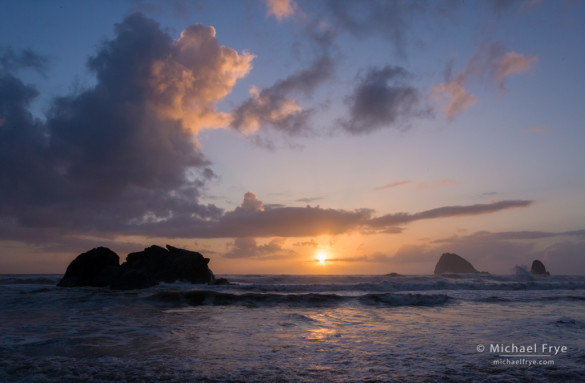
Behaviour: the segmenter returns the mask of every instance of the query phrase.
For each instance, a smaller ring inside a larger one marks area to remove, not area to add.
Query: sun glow
[[[317,259],[320,264],[325,264],[325,262],[328,258],[328,254],[323,251],[319,251],[316,256]]]

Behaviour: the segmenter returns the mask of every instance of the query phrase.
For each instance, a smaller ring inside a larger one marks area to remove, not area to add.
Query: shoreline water
[[[4,382],[61,382],[184,381],[227,382],[400,381],[483,381],[508,382],[564,380],[577,382],[585,379],[585,276],[559,276],[528,278],[524,276],[462,276],[458,278],[431,276],[302,276],[280,275],[225,275],[234,285],[214,286],[177,283],[160,285],[142,290],[117,291],[101,288],[59,288],[55,286],[61,275],[0,275],[0,380]],[[501,351],[513,344],[527,347],[536,344],[539,351],[545,344],[567,351],[541,358],[526,352],[509,358]],[[501,345],[502,350],[493,351],[493,345]]]

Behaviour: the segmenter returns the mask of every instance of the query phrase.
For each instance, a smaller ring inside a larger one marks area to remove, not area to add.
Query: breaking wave
[[[150,300],[169,304],[199,306],[218,306],[239,305],[249,307],[267,307],[276,306],[299,307],[331,307],[349,303],[358,303],[370,306],[423,306],[440,305],[449,301],[450,297],[443,294],[410,294],[374,293],[356,296],[347,296],[335,294],[322,294],[318,293],[296,294],[261,293],[247,293],[237,294],[206,290],[196,290],[192,291],[166,291],[156,293],[147,298]]]

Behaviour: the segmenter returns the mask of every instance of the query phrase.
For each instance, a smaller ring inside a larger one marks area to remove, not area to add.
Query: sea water
[[[103,288],[61,288],[55,286],[61,275],[0,275],[0,382],[284,382],[432,382],[436,381],[463,382],[585,381],[585,277],[567,276],[539,277],[521,273],[513,276],[476,275],[426,276],[326,276],[236,275],[225,276],[234,284],[223,286],[164,284],[143,290],[115,291]]]

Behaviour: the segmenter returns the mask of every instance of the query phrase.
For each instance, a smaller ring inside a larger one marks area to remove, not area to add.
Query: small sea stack
[[[132,253],[127,256],[126,262],[119,264],[119,256],[110,249],[103,247],[98,247],[80,255],[74,259],[68,267],[64,276],[57,285],[61,287],[93,286],[98,287],[109,287],[116,290],[124,290],[145,288],[150,287],[162,282],[170,283],[178,281],[189,282],[195,284],[228,284],[229,282],[222,278],[217,281],[208,266],[210,259],[197,252],[177,248],[169,245],[165,248],[153,245],[139,252]]]
[[[443,253],[435,267],[434,273],[435,275],[448,274],[475,273],[480,273],[473,266],[472,264],[460,256],[456,254],[452,253]]]
[[[536,275],[540,275],[549,276],[550,274],[546,269],[543,263],[539,260],[534,260],[531,267],[531,274]]]
[[[57,286],[64,287],[88,286],[97,287],[109,286],[114,277],[118,275],[120,267],[119,262],[119,257],[116,253],[109,249],[104,247],[99,247],[88,251],[79,255],[71,262],[67,268],[64,276],[59,282]]]

